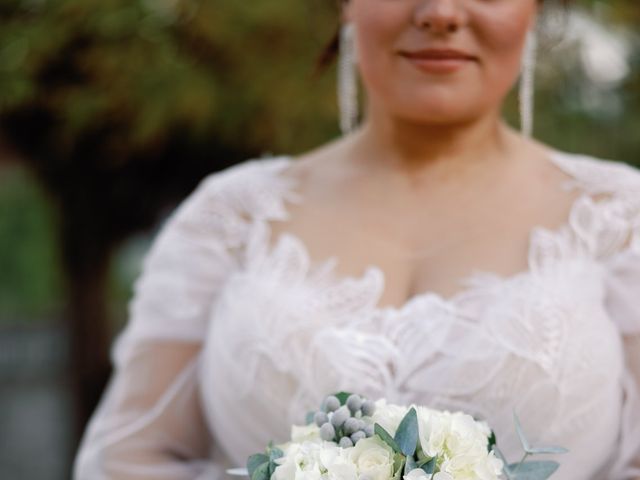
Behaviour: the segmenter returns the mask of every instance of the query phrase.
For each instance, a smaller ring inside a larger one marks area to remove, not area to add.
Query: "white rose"
[[[291,438],[293,442],[297,443],[301,443],[305,441],[321,441],[320,430],[318,426],[314,423],[307,425],[293,425],[291,428]]]
[[[351,460],[357,467],[359,474],[367,477],[371,480],[388,480],[393,476],[394,452],[388,445],[377,436],[373,436],[359,441],[350,451],[350,456]]]

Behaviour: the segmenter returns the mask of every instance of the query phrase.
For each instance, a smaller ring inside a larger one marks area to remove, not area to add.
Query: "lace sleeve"
[[[237,264],[232,251],[241,241],[246,223],[227,206],[225,187],[229,173],[219,172],[204,180],[196,190],[171,216],[160,231],[144,261],[143,270],[134,287],[134,296],[129,306],[130,320],[118,338],[112,351],[114,373],[104,395],[85,432],[74,466],[74,478],[81,480],[114,479],[172,479],[221,478],[223,468],[210,460],[213,436],[207,428],[200,405],[198,374],[201,346],[207,327],[209,313],[221,284]]]
[[[620,434],[616,460],[610,478],[614,480],[640,480],[640,187],[635,194],[622,201],[624,217],[627,222],[628,241],[626,248],[608,258],[606,266],[606,307],[620,331],[624,348],[624,355],[626,367],[622,381],[622,386],[624,393]]]

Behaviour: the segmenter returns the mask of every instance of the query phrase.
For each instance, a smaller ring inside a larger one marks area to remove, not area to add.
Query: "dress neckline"
[[[581,192],[571,203],[567,217],[558,227],[550,227],[535,225],[529,231],[527,247],[527,267],[507,276],[485,269],[476,269],[456,281],[460,288],[452,295],[445,295],[432,290],[424,290],[411,295],[399,305],[380,305],[387,279],[384,270],[373,262],[368,263],[362,274],[338,274],[335,269],[339,262],[336,255],[320,260],[312,259],[310,251],[302,238],[296,234],[288,231],[283,232],[276,238],[272,239],[273,234],[269,218],[253,219],[260,223],[265,232],[265,251],[267,255],[278,249],[279,244],[286,239],[295,243],[306,259],[311,271],[322,269],[330,272],[335,286],[366,282],[373,285],[371,292],[373,297],[370,302],[373,312],[383,316],[403,314],[424,302],[436,302],[441,307],[458,315],[463,315],[462,305],[466,299],[472,297],[489,282],[500,289],[521,281],[532,279],[540,272],[533,260],[538,246],[538,238],[547,243],[550,239],[559,242],[566,231],[571,229],[572,219],[584,202],[591,199],[591,192],[586,188],[581,188]],[[297,179],[285,174],[286,167],[296,161],[293,155],[279,155],[266,160],[276,162],[275,175],[285,183],[284,190],[278,190],[280,209],[279,219],[288,219],[290,215],[285,200],[296,202],[304,198]],[[583,184],[576,174],[576,165],[572,162],[578,162],[577,158],[584,156],[549,148],[546,160],[564,172],[570,178],[560,183],[560,188],[567,190],[578,188]]]

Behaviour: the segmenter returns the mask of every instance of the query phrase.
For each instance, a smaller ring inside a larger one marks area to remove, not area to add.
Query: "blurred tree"
[[[112,253],[128,236],[151,227],[206,174],[268,150],[299,148],[315,144],[336,131],[331,83],[312,78],[314,59],[335,22],[330,2],[307,3],[296,0],[237,2],[212,2],[193,0],[5,0],[0,6],[0,127],[54,200],[67,289],[69,330],[71,335],[73,379],[76,391],[79,433],[98,400],[109,373],[108,350],[111,338],[105,292]]]

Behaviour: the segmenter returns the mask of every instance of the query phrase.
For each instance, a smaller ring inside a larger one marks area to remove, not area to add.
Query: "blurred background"
[[[0,0],[0,478],[55,480],[69,478],[70,463],[80,435],[110,373],[109,344],[127,319],[127,303],[144,255],[161,222],[205,175],[253,156],[300,153],[338,135],[334,65],[316,73],[316,60],[336,31],[337,15],[333,0],[215,0]],[[558,148],[640,165],[640,1],[577,2],[571,12],[549,8],[544,16],[536,82],[535,137]],[[513,91],[505,106],[505,117],[517,125],[517,101]]]

